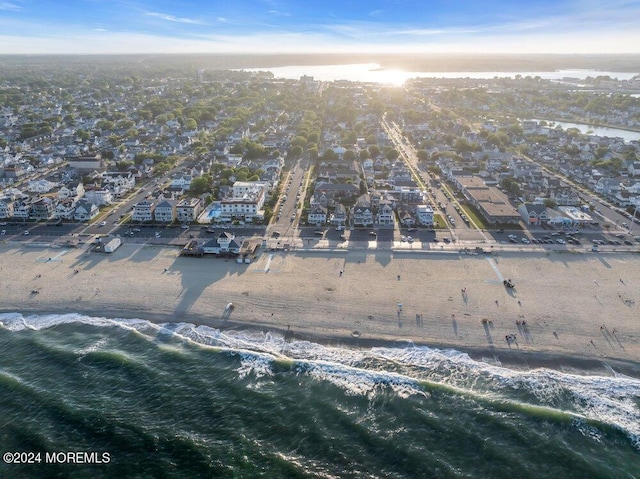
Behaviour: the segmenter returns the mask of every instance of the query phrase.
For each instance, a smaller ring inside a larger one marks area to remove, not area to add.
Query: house
[[[567,187],[563,187],[550,191],[550,197],[557,205],[572,206],[576,206],[581,205],[582,201],[577,191]]]
[[[132,217],[132,221],[144,222],[153,221],[153,212],[155,208],[155,203],[147,200],[143,200],[134,205]]]
[[[13,217],[14,209],[14,200],[9,197],[2,197],[0,200],[0,218],[4,219]]]
[[[236,237],[231,233],[221,232],[218,237],[208,241],[203,244],[203,252],[206,254],[239,254],[244,243],[244,239]]]
[[[99,211],[98,207],[94,204],[90,203],[85,200],[80,200],[77,204],[74,213],[73,218],[77,221],[87,221],[93,218],[98,215]]]
[[[539,225],[548,223],[551,218],[550,217],[547,212],[547,207],[543,204],[523,203],[518,207],[518,211],[523,219],[527,225]]]
[[[76,207],[76,200],[73,198],[68,198],[59,200],[57,204],[53,213],[53,218],[58,219],[64,219],[69,220],[73,219]]]
[[[186,198],[179,201],[176,205],[176,218],[178,222],[184,223],[195,222],[200,214],[202,206],[202,201],[198,198]]]
[[[108,205],[113,203],[113,196],[110,190],[105,188],[88,185],[85,190],[84,199],[89,202],[98,206],[103,206]]]
[[[185,191],[190,189],[190,185],[193,179],[191,175],[177,175],[172,178],[171,183],[171,187],[180,189]]]
[[[617,193],[620,189],[620,179],[616,178],[601,177],[597,181],[594,186],[594,190],[598,193],[605,195]]]
[[[120,196],[131,190],[135,187],[136,178],[133,172],[128,171],[126,172],[106,172],[102,173],[101,177],[103,185],[108,185],[109,188],[116,196]]]
[[[59,189],[57,193],[57,197],[60,201],[68,198],[72,198],[77,201],[84,195],[85,191],[84,186],[81,182],[75,187],[71,187],[63,186]]]
[[[47,193],[57,186],[57,184],[44,179],[29,181],[27,189],[31,192],[43,194],[43,193]]]
[[[345,226],[347,221],[347,214],[345,206],[339,203],[337,203],[335,209],[330,220],[332,225],[339,226]]]
[[[263,207],[266,197],[266,191],[264,187],[259,187],[248,192],[241,197],[236,197],[226,198],[220,201],[221,207],[221,214],[220,219],[224,221],[231,221],[235,219],[239,219],[243,221],[250,222],[264,219],[264,212]]]
[[[326,184],[327,183],[316,186],[314,193],[324,194],[328,198],[329,202],[335,201],[340,198],[346,198],[344,199],[352,198],[358,195],[360,191],[358,187],[350,183],[344,183]]]
[[[176,209],[174,201],[165,199],[160,201],[157,203],[153,212],[154,218],[156,222],[167,223],[171,223],[175,220],[176,216]]]
[[[32,202],[30,198],[23,198],[15,201],[14,204],[13,218],[18,219],[27,220],[30,216],[32,206]]]
[[[308,224],[314,224],[318,226],[324,225],[327,221],[327,208],[320,205],[316,205],[311,207],[308,214]]]
[[[353,226],[361,226],[365,227],[373,225],[373,213],[370,199],[369,195],[363,195],[357,199],[356,205],[353,206],[351,210],[351,219]]]
[[[393,227],[395,223],[395,214],[391,202],[386,200],[382,200],[380,204],[378,209],[377,220],[379,226],[384,227],[390,226]]]
[[[30,214],[30,218],[38,220],[46,220],[50,219],[53,215],[55,208],[55,202],[50,198],[46,197],[42,197],[37,199],[32,202],[32,206]]]
[[[416,205],[416,214],[419,224],[426,226],[433,226],[434,222],[434,211],[430,206],[426,205]]]
[[[75,156],[66,158],[68,162],[69,167],[76,169],[80,174],[90,173],[96,171],[105,171],[105,165],[100,155],[95,155],[93,156]]]
[[[244,181],[237,181],[233,183],[232,189],[232,193],[233,197],[238,198],[242,198],[246,196],[254,194],[261,189],[268,190],[268,183],[264,181],[256,181],[252,182]]]
[[[399,208],[398,213],[398,217],[401,224],[406,227],[412,227],[416,224],[416,220],[413,214],[408,208],[403,206]]]

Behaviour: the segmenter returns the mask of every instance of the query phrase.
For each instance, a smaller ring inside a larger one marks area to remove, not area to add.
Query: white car
[[[181,228],[187,230],[185,229],[189,229],[189,225],[185,224],[181,225]]]
[[[107,222],[106,221],[102,221],[100,224],[100,226],[106,226]]]

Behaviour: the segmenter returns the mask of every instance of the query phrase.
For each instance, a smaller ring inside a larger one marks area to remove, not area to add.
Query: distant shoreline
[[[14,66],[26,61],[31,65],[38,62],[46,63],[52,61],[58,64],[62,61],[68,61],[72,65],[76,62],[83,64],[89,59],[97,65],[117,61],[133,62],[142,66],[161,66],[169,61],[173,64],[193,67],[217,69],[270,68],[292,65],[321,65],[363,63],[379,63],[384,69],[402,69],[408,71],[435,72],[476,71],[554,71],[564,69],[578,69],[640,73],[640,54],[479,54],[473,53],[413,54],[400,52],[396,53],[331,53],[299,54],[165,54],[97,55],[0,55],[0,60],[8,67]]]

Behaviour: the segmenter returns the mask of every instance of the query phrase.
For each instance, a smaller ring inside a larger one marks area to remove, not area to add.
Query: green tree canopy
[[[385,156],[388,160],[392,161],[397,159],[399,156],[399,155],[398,151],[392,148],[388,150]]]
[[[199,196],[203,194],[213,192],[212,187],[211,176],[205,175],[201,177],[195,178],[191,181],[189,192],[190,194],[195,196]]]

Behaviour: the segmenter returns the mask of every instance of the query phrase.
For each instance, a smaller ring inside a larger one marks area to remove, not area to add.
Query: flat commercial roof
[[[507,217],[512,218],[519,215],[510,203],[507,195],[495,187],[487,186],[481,178],[473,176],[461,176],[456,177],[460,184],[464,187],[467,192],[477,203],[481,204],[487,213],[493,217]]]

